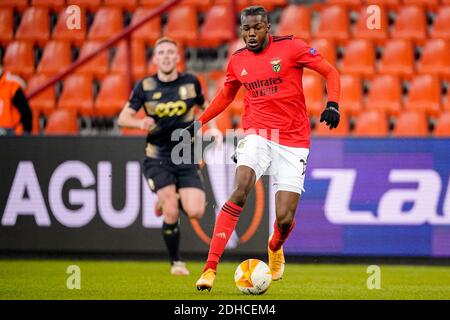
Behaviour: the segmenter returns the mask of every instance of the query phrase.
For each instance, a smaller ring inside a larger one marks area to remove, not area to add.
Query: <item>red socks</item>
[[[289,229],[290,230],[288,230],[284,232],[281,230],[279,228],[276,221],[275,220],[274,227],[274,232],[270,242],[269,245],[270,250],[274,251],[278,251],[281,247],[295,226],[296,220],[294,219]]]
[[[210,245],[209,253],[204,271],[211,268],[216,271],[219,260],[225,249],[227,243],[231,235],[234,230],[239,218],[240,213],[242,212],[242,208],[235,204],[229,201],[227,201],[222,208],[217,217],[213,234]]]

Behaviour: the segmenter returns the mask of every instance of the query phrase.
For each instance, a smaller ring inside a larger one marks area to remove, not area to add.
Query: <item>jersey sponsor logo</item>
[[[279,73],[281,70],[281,61],[283,60],[279,59],[273,59],[273,60],[269,62],[272,64],[272,69],[275,73]]]
[[[192,84],[181,85],[179,88],[178,92],[180,99],[185,100],[190,98],[194,98],[197,96],[195,88],[195,85],[191,83]]]
[[[161,98],[162,96],[162,92],[154,92],[152,96],[153,101],[154,100],[157,100]]]
[[[312,55],[317,55],[318,53],[316,49],[314,48],[310,48],[309,53]]]
[[[248,75],[248,73],[245,68],[244,68],[241,73],[240,75],[241,77],[247,75]]]
[[[187,109],[187,105],[185,101],[181,100],[177,100],[179,101],[172,101],[164,103],[159,103],[156,105],[155,112],[156,115],[161,118],[164,117],[169,117],[180,116],[186,113]]]
[[[272,77],[267,79],[261,80],[257,79],[256,81],[250,82],[244,82],[242,83],[245,89],[250,92],[251,96],[254,98],[265,96],[273,95],[279,91],[278,84],[281,84],[283,81],[281,77]]]
[[[216,237],[223,239],[226,239],[226,235],[225,232],[219,232],[221,233],[216,233]]]
[[[145,78],[142,82],[143,90],[146,91],[150,91],[156,89],[157,85],[156,80],[150,77],[149,78]]]

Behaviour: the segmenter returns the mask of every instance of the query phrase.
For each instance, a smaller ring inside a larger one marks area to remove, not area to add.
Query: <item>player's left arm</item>
[[[322,56],[322,55],[299,39],[294,39],[293,42],[296,63],[300,66],[314,70],[320,74],[325,78],[328,97],[327,105],[324,111],[322,112],[320,122],[326,122],[326,125],[330,127],[330,129],[337,128],[340,120],[339,106],[340,90],[340,76],[337,70],[327,61]]]
[[[316,65],[312,69],[316,71],[320,74],[325,78],[328,96],[327,104],[325,109],[321,115],[320,122],[325,122],[330,129],[337,128],[340,120],[339,106],[340,86],[340,76],[337,70],[327,61],[324,59]]]

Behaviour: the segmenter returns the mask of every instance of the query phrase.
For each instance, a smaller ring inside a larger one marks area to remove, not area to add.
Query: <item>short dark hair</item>
[[[255,16],[260,15],[265,20],[269,23],[269,17],[267,12],[265,8],[261,6],[251,6],[246,8],[241,11],[241,23],[242,23],[243,18],[249,16]]]

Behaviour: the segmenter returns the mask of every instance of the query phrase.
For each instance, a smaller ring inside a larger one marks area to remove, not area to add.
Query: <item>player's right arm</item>
[[[155,122],[153,118],[147,116],[141,119],[137,118],[136,115],[137,111],[143,106],[145,102],[145,98],[143,93],[142,82],[139,82],[135,87],[132,92],[129,99],[125,104],[119,116],[118,121],[119,126],[124,127],[135,129],[140,129],[150,131],[155,127]]]
[[[205,124],[214,118],[226,109],[231,103],[234,99],[241,85],[240,81],[238,79],[235,75],[232,66],[233,57],[229,63],[227,69],[226,75],[226,79],[222,89],[218,93],[213,99],[210,104],[206,109],[201,115],[198,120],[203,126]]]

